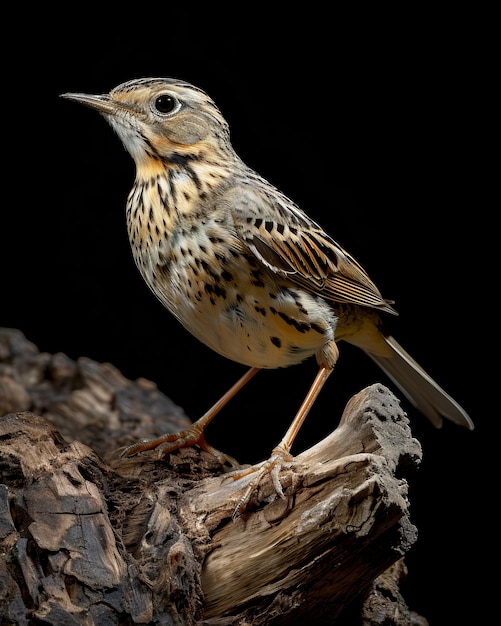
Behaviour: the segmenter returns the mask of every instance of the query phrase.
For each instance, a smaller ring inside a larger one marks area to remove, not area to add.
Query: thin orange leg
[[[284,498],[279,476],[280,470],[284,462],[291,460],[290,449],[305,419],[329,376],[333,371],[332,367],[321,366],[310,389],[289,428],[280,442],[272,451],[270,458],[265,461],[246,470],[237,470],[228,475],[236,480],[247,475],[254,474],[243,495],[236,507],[233,514],[234,519],[244,511],[253,492],[257,487],[263,476],[271,473],[274,486],[280,497]]]
[[[223,463],[228,460],[233,464],[238,464],[235,460],[220,452],[208,444],[205,439],[204,432],[207,427],[212,420],[219,412],[245,385],[259,371],[259,368],[250,368],[207,412],[187,429],[176,433],[168,433],[157,438],[140,440],[124,449],[120,455],[122,457],[130,457],[140,452],[154,449],[158,449],[158,456],[160,457],[182,447],[188,447],[196,445],[214,455]]]
[[[297,435],[304,421],[311,409],[325,383],[330,374],[332,373],[333,369],[325,366],[321,366],[309,391],[286,433],[279,444],[272,450],[272,457],[276,455],[282,455],[286,460],[290,455],[290,450]]]

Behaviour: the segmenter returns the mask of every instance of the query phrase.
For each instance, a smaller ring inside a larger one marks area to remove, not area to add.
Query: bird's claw
[[[191,429],[187,429],[176,433],[166,434],[157,438],[144,438],[125,448],[120,454],[120,458],[128,458],[136,455],[136,454],[150,450],[156,450],[158,458],[180,448],[197,444],[200,434],[195,432]]]
[[[184,447],[188,447],[197,446],[215,457],[223,466],[228,464],[235,469],[239,468],[240,464],[232,457],[216,449],[207,442],[204,435],[196,428],[192,427],[185,430],[174,433],[169,433],[157,438],[147,439],[142,439],[124,449],[120,454],[120,458],[128,458],[145,451],[155,450],[158,459],[162,458],[168,454]]]
[[[243,470],[238,470],[230,473],[223,479],[232,478],[236,480],[249,476],[251,478],[247,485],[243,494],[235,507],[231,518],[235,520],[243,513],[247,506],[253,493],[257,489],[263,478],[269,474],[271,478],[275,492],[282,499],[286,499],[280,478],[280,474],[285,465],[292,459],[290,454],[276,447],[269,459]]]

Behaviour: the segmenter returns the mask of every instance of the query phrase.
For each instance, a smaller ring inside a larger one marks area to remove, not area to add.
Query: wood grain
[[[187,426],[188,418],[148,380],[127,381],[113,365],[41,353],[18,330],[0,330],[0,409],[0,510],[0,615],[4,623],[147,624],[341,624],[426,625],[426,619],[411,612],[398,589],[406,574],[404,556],[417,539],[417,531],[409,517],[408,478],[421,462],[421,448],[396,397],[380,384],[367,387],[350,400],[336,429],[326,438],[293,459],[279,474],[285,498],[278,496],[270,476],[264,478],[239,517],[232,516],[252,475],[234,480],[214,458],[197,448],[185,448],[160,460],[152,452],[121,460],[117,451],[136,437],[150,437]]]

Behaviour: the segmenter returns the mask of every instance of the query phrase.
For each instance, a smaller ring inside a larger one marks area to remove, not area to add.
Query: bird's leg
[[[228,462],[235,467],[240,466],[236,460],[219,451],[206,442],[204,432],[208,425],[219,412],[245,385],[260,369],[253,367],[248,370],[206,413],[185,430],[174,433],[169,433],[153,439],[144,439],[127,447],[121,452],[120,457],[130,457],[140,452],[156,449],[159,458],[182,447],[188,447],[196,445],[215,456],[223,465]]]
[[[276,491],[281,498],[285,498],[279,478],[280,469],[284,463],[292,459],[290,452],[291,447],[304,421],[326,381],[333,370],[332,366],[321,365],[312,385],[301,406],[284,436],[280,442],[272,451],[270,458],[265,461],[245,470],[237,470],[226,476],[236,480],[247,475],[253,474],[252,479],[247,486],[243,495],[236,507],[233,514],[234,519],[240,515],[245,509],[252,494],[264,476],[271,473],[272,480]]]

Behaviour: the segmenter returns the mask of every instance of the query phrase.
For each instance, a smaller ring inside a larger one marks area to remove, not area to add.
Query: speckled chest
[[[335,318],[332,309],[323,301],[261,265],[238,237],[229,216],[214,207],[191,205],[187,210],[177,204],[166,204],[157,193],[145,193],[142,189],[131,192],[127,210],[127,225],[134,259],[146,283],[168,310],[198,339],[219,353],[236,361],[256,367],[279,367],[294,364],[313,354],[334,337]]]

